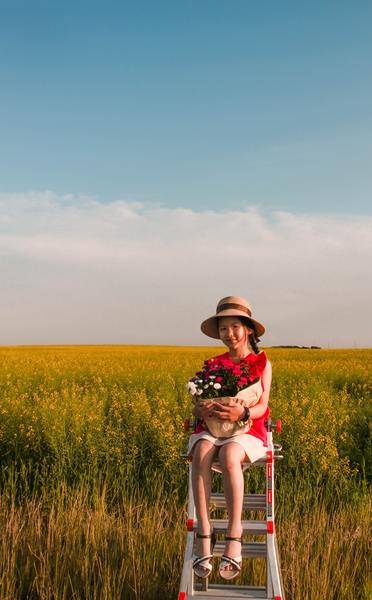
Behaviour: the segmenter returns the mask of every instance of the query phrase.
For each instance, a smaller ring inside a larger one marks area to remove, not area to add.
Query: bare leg
[[[238,443],[232,442],[222,446],[219,451],[219,460],[222,468],[224,489],[228,514],[228,521],[227,535],[231,537],[241,537],[242,533],[242,526],[241,522],[244,488],[244,479],[241,464],[247,458],[244,450]],[[241,554],[241,546],[239,542],[233,541],[227,541],[224,554],[233,558]],[[233,566],[229,566],[225,569],[232,570]]]
[[[198,524],[198,532],[201,534],[211,534],[211,529],[209,519],[209,504],[210,500],[212,476],[211,467],[217,453],[217,449],[212,443],[207,440],[200,440],[195,446],[193,450],[192,467],[192,483],[195,507]],[[202,556],[210,554],[210,539],[197,539],[196,548],[197,555]]]

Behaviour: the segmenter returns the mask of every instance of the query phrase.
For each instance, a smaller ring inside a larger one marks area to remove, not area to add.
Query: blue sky
[[[372,261],[372,80],[372,3],[223,0],[125,2],[0,0],[0,344],[117,343],[205,344],[210,341],[199,330],[200,321],[212,314],[219,299],[230,294],[247,297],[255,317],[266,326],[264,345],[293,344],[332,347],[371,347],[372,327],[370,316],[372,281],[365,275]]]
[[[49,189],[58,194],[84,194],[104,202],[121,199],[203,210],[241,209],[252,204],[265,211],[286,210],[303,213],[370,214],[372,139],[371,38],[372,6],[370,2],[314,2],[310,3],[230,1],[137,2],[21,1],[1,1],[0,50],[1,105],[0,184],[2,193]]]

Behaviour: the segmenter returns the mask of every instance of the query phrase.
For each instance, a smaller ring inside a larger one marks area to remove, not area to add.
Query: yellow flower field
[[[223,347],[215,348],[136,346],[51,346],[47,347],[4,347],[0,349],[0,519],[3,532],[0,553],[0,599],[130,599],[175,598],[182,564],[187,476],[186,464],[179,458],[188,438],[181,425],[192,409],[184,384],[207,357],[224,352]],[[360,600],[369,598],[367,546],[370,509],[371,445],[370,438],[372,350],[266,349],[273,366],[273,382],[270,403],[273,418],[282,418],[284,460],[278,465],[276,477],[279,541],[287,600]],[[247,486],[255,490],[262,485],[262,472],[247,474]],[[262,578],[262,565],[247,565],[253,583]]]

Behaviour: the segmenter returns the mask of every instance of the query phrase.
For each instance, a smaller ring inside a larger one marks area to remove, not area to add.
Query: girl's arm
[[[214,403],[213,399],[209,399],[211,400],[204,401],[202,405],[201,405],[196,402],[194,405],[192,412],[193,416],[198,417],[196,418],[204,419],[208,416],[210,415],[211,410],[210,410]]]
[[[250,416],[253,420],[263,416],[268,406],[272,377],[272,368],[271,363],[267,360],[265,368],[262,374],[261,380],[263,391],[261,397],[256,405],[250,408]]]

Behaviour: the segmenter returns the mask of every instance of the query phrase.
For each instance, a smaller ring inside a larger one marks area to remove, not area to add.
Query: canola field
[[[47,347],[2,347],[0,353],[0,600],[33,599],[151,600],[176,598],[184,551],[187,484],[187,465],[180,457],[188,442],[182,421],[190,415],[191,403],[184,385],[206,358],[224,352],[224,348],[133,346],[51,346]],[[287,600],[367,600],[372,594],[369,555],[371,500],[369,484],[371,479],[371,350],[265,349],[274,369],[270,404],[272,416],[283,420],[283,433],[275,439],[283,445],[284,458],[276,467],[276,510],[279,548]],[[265,573],[259,558],[246,565],[243,575],[255,585],[263,584]],[[258,493],[263,484],[263,470],[251,469],[246,472],[246,488]]]

